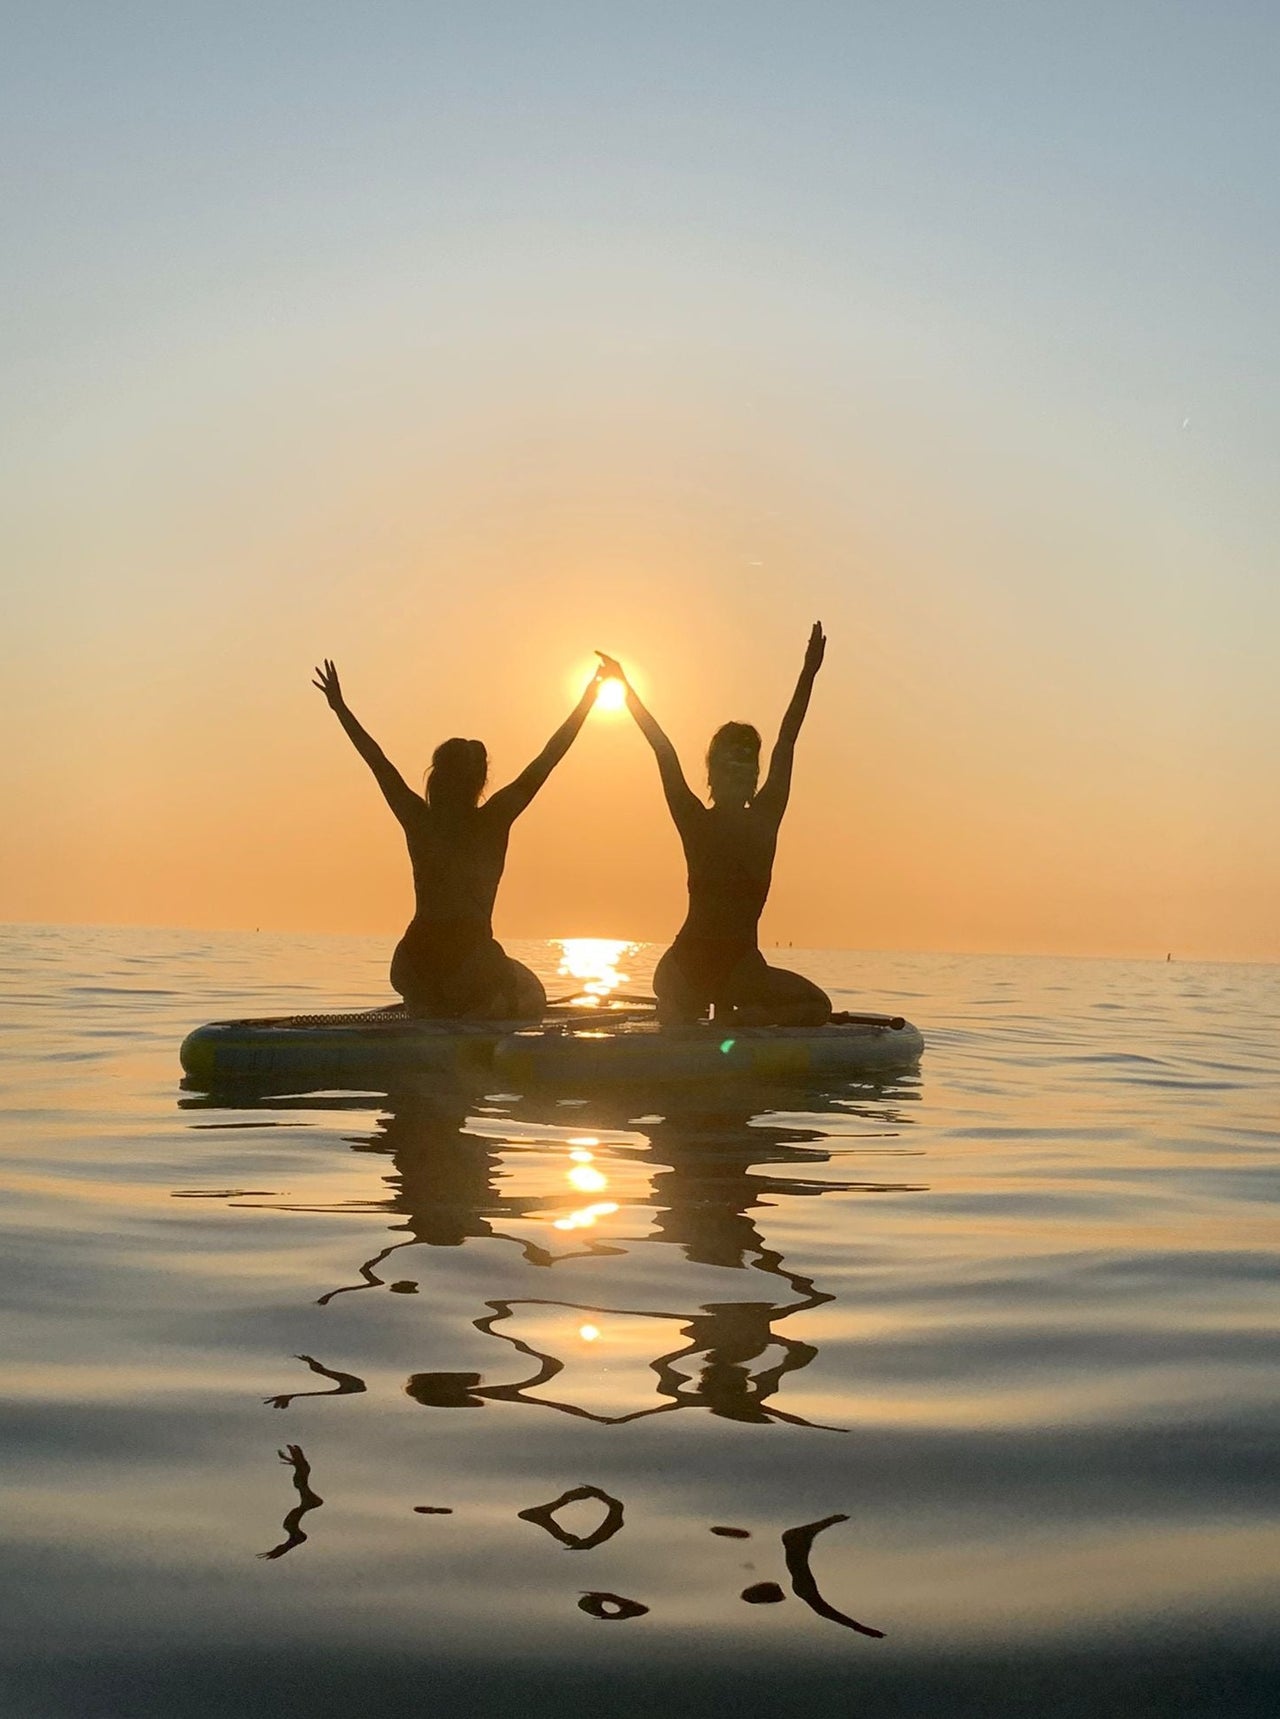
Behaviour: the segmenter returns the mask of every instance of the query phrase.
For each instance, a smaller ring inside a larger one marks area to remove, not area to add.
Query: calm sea
[[[603,1713],[915,1715],[1273,1715],[1280,1710],[1280,1223],[1280,969],[786,951],[845,1006],[894,1008],[920,1024],[928,1044],[920,1072],[877,1086],[704,1095],[417,1091],[214,1103],[179,1089],[178,1041],[204,1019],[384,1002],[386,946],[371,940],[18,926],[3,934],[2,1145],[5,1519],[0,1704],[5,1719]],[[511,945],[563,992],[562,948]],[[626,990],[646,988],[656,949],[621,952]]]

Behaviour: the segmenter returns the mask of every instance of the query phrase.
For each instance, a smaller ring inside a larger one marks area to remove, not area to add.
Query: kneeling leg
[[[546,1010],[547,996],[543,983],[531,969],[511,957],[507,957],[509,972],[508,983],[504,1000],[512,1010],[505,1018],[520,1021],[541,1021]]]
[[[734,1019],[741,1026],[817,1027],[826,1023],[831,1017],[830,999],[822,989],[809,979],[788,970],[771,967],[762,962],[758,968],[753,968],[740,987],[733,987]]]
[[[659,1022],[664,1025],[694,1024],[705,1010],[706,1002],[694,990],[673,949],[668,949],[660,959],[654,973],[653,986]]]
[[[481,1021],[540,1021],[545,1011],[546,993],[542,983],[528,967],[508,956],[495,941],[489,945],[468,973],[470,1000],[464,1018]]]

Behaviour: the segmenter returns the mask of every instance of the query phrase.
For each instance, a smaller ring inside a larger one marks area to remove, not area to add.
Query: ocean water
[[[892,1715],[1270,1715],[1280,1711],[1280,1223],[1280,970],[1265,967],[785,952],[847,1007],[893,1008],[918,1022],[928,1044],[920,1070],[877,1084],[708,1094],[448,1091],[215,1101],[179,1089],[178,1041],[208,1018],[380,1003],[387,949],[373,940],[14,926],[0,941],[5,1506],[0,1711],[8,1719],[640,1712]],[[632,947],[618,958],[629,990],[646,987],[657,950]],[[511,945],[561,991],[562,948]]]

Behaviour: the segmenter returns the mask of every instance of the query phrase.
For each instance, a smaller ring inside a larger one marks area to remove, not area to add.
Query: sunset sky
[[[816,617],[831,639],[799,759],[762,939],[814,946],[1280,959],[1280,657],[1277,121],[1280,15],[1259,0],[1080,3],[475,4],[43,3],[7,7],[0,82],[5,229],[0,410],[6,729],[0,919],[399,933],[412,906],[403,838],[310,680],[315,661],[335,657],[351,707],[415,783],[442,737],[485,738],[496,785],[524,765],[570,708],[599,646],[622,657],[697,781],[710,730],[732,716],[774,733]],[[626,716],[600,712],[515,833],[497,912],[498,935],[670,938],[683,911],[683,872],[648,750]]]

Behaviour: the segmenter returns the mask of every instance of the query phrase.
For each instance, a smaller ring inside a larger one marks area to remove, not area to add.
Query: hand
[[[629,689],[629,685],[624,672],[617,660],[597,650],[595,654],[600,658],[600,665],[596,678],[599,683],[611,679],[616,679]]]
[[[325,658],[323,668],[317,666],[314,671],[316,679],[311,683],[323,692],[331,709],[336,711],[344,707],[344,701],[336,668],[332,660]]]
[[[804,659],[804,672],[815,676],[824,659],[826,644],[826,639],[820,622],[815,622],[811,630]]]

